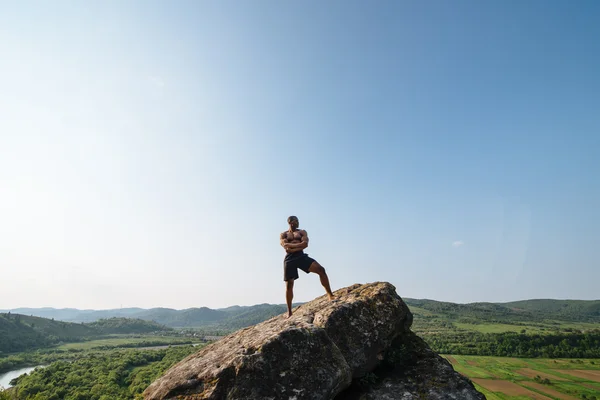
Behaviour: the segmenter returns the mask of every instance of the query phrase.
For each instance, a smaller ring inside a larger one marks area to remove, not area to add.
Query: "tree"
[[[6,391],[1,385],[0,388],[0,400],[11,400],[11,397],[8,391]]]

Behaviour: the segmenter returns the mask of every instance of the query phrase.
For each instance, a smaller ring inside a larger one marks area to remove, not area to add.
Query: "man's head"
[[[297,229],[299,225],[299,221],[297,217],[295,216],[291,216],[289,217],[288,217],[287,221],[291,229]]]

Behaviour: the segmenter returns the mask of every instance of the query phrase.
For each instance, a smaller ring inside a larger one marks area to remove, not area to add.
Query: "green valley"
[[[37,317],[9,313],[0,315],[0,355],[30,350],[38,348],[45,348],[68,342],[82,342],[113,334],[130,334],[165,333],[172,332],[174,329],[149,321],[121,318],[115,318],[97,321],[89,324],[79,323],[72,323]]]
[[[203,307],[184,310],[158,309],[128,309],[124,312],[112,314],[108,311],[85,311],[87,322],[70,322],[11,313],[0,314],[0,373],[24,366],[46,366],[12,382],[17,386],[9,392],[21,399],[136,399],[147,385],[171,365],[199,349],[188,344],[215,340],[226,334],[268,319],[285,311],[284,305],[259,304],[252,306],[236,306],[215,310]],[[600,366],[600,318],[598,314],[599,301],[535,300],[507,303],[483,303],[461,304],[404,298],[414,316],[412,330],[424,339],[434,351],[445,355],[458,372],[470,378],[489,399],[519,399],[509,393],[532,393],[549,398],[561,398],[555,394],[592,399],[600,384],[592,378]],[[52,309],[39,309],[40,314],[52,315]],[[68,313],[74,314],[84,312],[69,308]],[[545,380],[552,372],[551,387]],[[63,310],[55,312],[57,316],[68,314]],[[92,315],[102,315],[102,319],[92,319]],[[566,369],[575,371],[570,376]]]

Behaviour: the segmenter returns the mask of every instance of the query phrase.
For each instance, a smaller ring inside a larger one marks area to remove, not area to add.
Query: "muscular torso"
[[[302,237],[306,234],[305,231],[299,229],[293,232],[287,231],[286,231],[281,234],[281,236],[285,239],[287,239],[287,242],[292,243],[301,243],[302,239]]]
[[[289,231],[282,232],[280,236],[285,242],[290,243],[301,243],[303,238],[307,235],[305,230],[298,229],[292,232],[288,230]],[[288,254],[295,253],[301,253],[304,251],[302,250],[296,250],[294,251],[289,251]]]

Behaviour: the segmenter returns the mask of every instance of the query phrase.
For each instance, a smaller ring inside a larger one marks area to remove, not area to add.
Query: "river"
[[[23,374],[29,373],[30,372],[34,370],[37,366],[35,367],[31,367],[23,368],[15,370],[0,374],[0,386],[4,388],[8,388],[11,387],[10,382],[12,380]],[[42,367],[44,366],[39,366]]]

